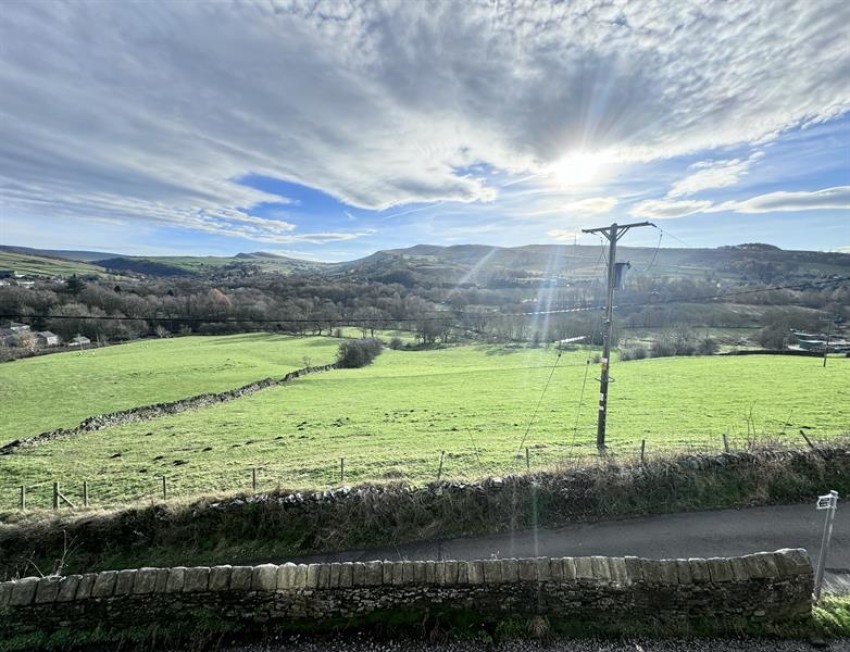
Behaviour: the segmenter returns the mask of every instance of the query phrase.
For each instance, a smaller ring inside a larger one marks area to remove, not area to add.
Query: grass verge
[[[280,492],[208,498],[183,504],[155,504],[147,507],[84,515],[38,517],[0,528],[0,575],[5,578],[59,570],[70,572],[148,566],[217,564],[364,547],[383,546],[422,540],[498,532],[644,514],[802,502],[814,499],[813,487],[831,486],[843,494],[850,490],[850,448],[834,448],[817,451],[790,451],[681,457],[628,467],[610,463],[566,473],[543,473],[489,479],[476,484],[442,482],[415,489],[403,484],[371,485],[314,493]]]

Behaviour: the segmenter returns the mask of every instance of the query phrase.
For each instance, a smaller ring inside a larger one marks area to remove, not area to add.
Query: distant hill
[[[52,276],[114,272],[166,277],[186,275],[252,275],[258,273],[305,274],[394,282],[409,286],[422,282],[479,285],[504,282],[506,278],[526,278],[530,282],[544,278],[577,280],[603,277],[606,249],[600,245],[528,245],[517,247],[498,247],[474,244],[447,246],[421,244],[412,247],[379,251],[360,259],[338,263],[324,263],[293,258],[269,252],[247,252],[228,257],[206,256],[128,256],[85,251],[62,251],[0,246],[0,268]],[[633,274],[702,279],[709,276],[718,280],[746,280],[768,284],[789,279],[833,274],[850,275],[850,254],[808,251],[785,251],[770,245],[749,243],[741,245],[709,249],[618,247],[618,261],[631,262]]]
[[[20,275],[28,275],[44,277],[68,277],[75,274],[80,276],[104,274],[104,269],[100,267],[83,262],[53,256],[41,255],[39,251],[12,247],[0,246],[0,270],[8,270]]]

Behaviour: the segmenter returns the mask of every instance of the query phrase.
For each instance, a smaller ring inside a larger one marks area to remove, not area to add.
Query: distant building
[[[37,342],[40,347],[47,347],[58,346],[60,343],[60,337],[56,334],[50,331],[36,332]]]
[[[91,344],[90,339],[82,335],[78,335],[68,341],[67,345],[70,347],[83,347]]]
[[[5,279],[14,278],[15,274],[13,270],[1,269],[0,270],[0,279]]]
[[[26,337],[31,334],[30,326],[16,322],[9,322],[4,326],[0,328],[0,345],[11,347],[14,346],[19,346]]]

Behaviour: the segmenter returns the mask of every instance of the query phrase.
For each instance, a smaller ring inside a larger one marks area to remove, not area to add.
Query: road
[[[825,512],[816,510],[813,504],[670,514],[568,526],[562,528],[526,530],[501,534],[418,543],[394,547],[350,551],[276,560],[278,564],[289,561],[305,563],[378,560],[432,560],[447,559],[462,560],[544,556],[633,555],[655,559],[670,558],[732,556],[784,548],[806,548],[815,564],[819,555]],[[839,503],[826,567],[825,590],[850,594],[850,506]]]

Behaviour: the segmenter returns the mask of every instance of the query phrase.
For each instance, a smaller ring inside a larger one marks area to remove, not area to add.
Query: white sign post
[[[814,600],[818,602],[821,592],[827,552],[832,532],[834,516],[837,506],[838,495],[837,491],[833,490],[830,493],[819,497],[816,506],[816,510],[827,510],[821,549],[815,578],[814,593]]]

